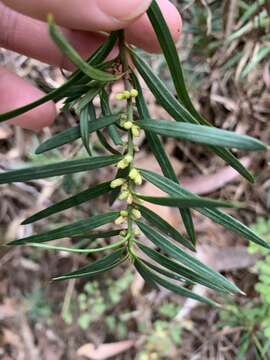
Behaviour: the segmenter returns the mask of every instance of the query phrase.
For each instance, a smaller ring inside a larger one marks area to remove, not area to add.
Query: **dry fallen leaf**
[[[128,341],[124,341],[113,343],[103,344],[97,347],[94,346],[96,345],[90,344],[86,344],[79,348],[77,352],[78,356],[83,356],[89,358],[87,359],[96,360],[105,360],[124,352],[132,348],[135,344],[135,342],[130,340],[126,340]]]
[[[228,183],[236,179],[241,175],[228,165],[222,169],[211,175],[203,175],[192,178],[182,178],[181,184],[188,190],[201,195],[208,194],[221,188]],[[244,158],[240,160],[245,167],[249,167],[251,163],[251,158]]]

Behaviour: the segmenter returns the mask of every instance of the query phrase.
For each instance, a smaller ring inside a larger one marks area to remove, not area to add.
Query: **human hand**
[[[128,41],[139,47],[151,52],[159,52],[158,40],[145,13],[152,0],[43,0],[38,1],[34,0],[0,0],[0,47],[6,48],[47,63],[71,70],[72,66],[55,45],[48,35],[46,20],[47,14],[52,13],[57,23],[63,27],[65,35],[82,56],[86,58],[100,46],[104,40],[104,35],[97,32],[104,31],[108,32],[119,29],[125,28]],[[35,100],[44,95],[41,91],[25,80],[6,69],[0,66],[0,114],[22,106]],[[49,102],[13,119],[10,123],[34,130],[50,125],[54,121],[56,114],[56,109],[53,102]],[[178,39],[181,29],[181,18],[176,8],[167,0],[158,0],[174,39]]]

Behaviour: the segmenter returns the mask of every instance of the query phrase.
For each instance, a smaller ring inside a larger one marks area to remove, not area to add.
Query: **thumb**
[[[144,13],[150,5],[152,0],[75,0],[42,0],[38,1],[34,0],[2,0],[6,5],[26,15],[42,20],[46,20],[48,14],[52,12],[58,24],[73,29],[91,31],[110,31],[126,27],[131,22],[135,20]]]

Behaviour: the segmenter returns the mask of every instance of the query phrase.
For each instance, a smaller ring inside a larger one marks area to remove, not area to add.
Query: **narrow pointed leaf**
[[[96,198],[102,195],[111,191],[110,181],[105,183],[100,184],[93,188],[88,189],[53,205],[41,211],[26,219],[22,224],[23,225],[29,224],[38,221],[54,214],[56,214],[68,209],[78,206],[86,202]]]
[[[75,271],[56,277],[52,280],[56,281],[67,280],[67,279],[85,277],[96,276],[96,275],[107,271],[117,266],[127,258],[125,257],[124,256],[125,252],[124,248],[121,248],[110,254],[98,260]]]
[[[81,110],[80,115],[80,132],[83,144],[87,152],[90,157],[92,156],[92,151],[90,145],[90,134],[91,132],[89,128],[90,123],[90,119],[88,108],[88,106],[85,107],[85,108]]]
[[[195,124],[199,123],[197,119],[192,116],[179,102],[168,89],[162,81],[154,74],[152,70],[146,62],[134,51],[130,50],[134,64],[148,86],[151,91],[154,95],[158,101],[164,108],[176,121],[183,122],[189,122]],[[229,150],[218,147],[213,146],[209,146],[210,149],[219,156],[236,170],[244,177],[250,182],[254,182],[254,177],[250,173],[241,163]],[[206,121],[202,122],[200,118],[202,125],[211,125]]]
[[[197,208],[210,207],[208,208],[214,207],[212,208],[219,207],[225,207],[230,208],[235,207],[234,205],[225,201],[216,200],[208,198],[196,197],[191,196],[181,197],[155,197],[151,196],[137,195],[139,198],[147,202],[158,205],[163,206],[183,208]]]
[[[144,269],[146,268],[142,266],[142,262],[138,259],[137,258],[134,262],[134,265],[136,269],[141,276],[145,281],[148,284],[155,288],[159,288],[158,287],[156,283],[151,276],[151,275],[147,269]]]
[[[136,222],[136,223],[147,238],[169,255],[173,257],[181,263],[189,268],[206,279],[209,279],[210,282],[222,287],[231,292],[235,292],[237,293],[241,292],[235,285],[231,283],[224,277],[220,274],[216,272],[192,256],[185,252],[180,248],[171,242],[165,237],[147,225],[139,221]]]
[[[200,284],[216,291],[223,292],[227,291],[227,290],[215,283],[213,283],[203,276],[174,261],[152,249],[140,243],[137,243],[140,248],[147,256],[153,260],[158,264],[166,268],[172,272],[180,276],[184,279],[193,283]]]
[[[111,116],[112,114],[110,108],[108,95],[106,91],[104,90],[103,90],[100,96],[101,103],[101,107],[103,116]],[[123,144],[123,142],[121,137],[119,134],[115,125],[110,125],[108,128],[110,136],[115,145],[119,145],[122,146]]]
[[[77,111],[80,113],[83,109],[89,105],[101,91],[102,87],[100,86],[101,87],[97,87],[89,89],[86,94],[82,97],[78,103],[77,107]]]
[[[124,230],[122,229],[116,229],[118,230],[103,231],[99,231],[87,232],[82,234],[78,236],[72,236],[71,239],[75,240],[80,242],[81,238],[83,238],[83,240],[91,240],[104,239],[117,236]]]
[[[58,46],[63,53],[69,58],[71,62],[75,65],[84,73],[92,79],[104,82],[113,81],[118,79],[118,77],[107,73],[95,68],[87,63],[87,62],[83,60],[76,50],[69,44],[61,32],[57,28],[53,21],[52,15],[48,19],[49,27],[49,31],[50,35],[54,41]]]
[[[157,135],[151,132],[146,131],[146,138],[149,146],[159,164],[162,171],[164,175],[173,181],[178,183],[178,179],[176,174],[170,161],[166,153],[161,141]],[[131,76],[134,86],[138,90],[139,94],[136,99],[136,103],[140,118],[146,121],[150,118],[150,116],[143,94],[141,86],[135,74],[132,72]],[[179,209],[186,231],[192,242],[194,245],[196,242],[196,238],[194,226],[192,219],[192,215],[189,209]]]
[[[83,73],[79,69],[72,74],[72,75],[63,85],[37,100],[33,102],[16,109],[10,111],[5,113],[0,114],[0,123],[16,117],[33,109],[51,100],[56,100],[58,101],[65,97],[71,86],[76,85],[81,78]],[[89,64],[96,65],[102,61],[106,58],[113,48],[117,40],[117,33],[113,32],[104,43],[97,50],[88,60]]]
[[[144,129],[153,132],[157,134],[193,142],[198,143],[217,146],[221,147],[234,148],[242,150],[247,150],[258,151],[267,149],[267,146],[260,141],[252,137],[235,133],[229,131],[206,126],[186,123],[180,123],[162,120],[156,120],[148,121],[142,120],[139,125]]]
[[[140,271],[144,271],[145,275],[147,273],[148,276],[154,283],[166,288],[171,291],[180,295],[184,297],[191,298],[200,302],[210,305],[215,306],[216,304],[212,301],[209,299],[196,294],[189,290],[179,285],[177,285],[157,275],[155,272],[151,270],[141,261],[140,262],[137,260],[136,268],[142,270]]]
[[[111,145],[107,140],[106,138],[101,131],[97,131],[97,136],[99,140],[99,141],[101,144],[109,153],[117,155],[120,155],[120,152],[113,147]]]
[[[144,219],[145,219],[152,225],[156,227],[165,234],[171,237],[178,242],[189,249],[193,251],[195,251],[195,249],[191,243],[172,226],[168,223],[156,213],[145,207],[140,205],[138,205],[138,209],[139,209]]]
[[[197,118],[201,118],[201,116],[196,110],[193,105],[189,95],[186,87],[183,73],[180,60],[179,55],[167,24],[156,0],[153,0],[151,5],[148,10],[148,16],[159,40],[159,43],[162,49],[172,77],[178,97],[188,110]]]
[[[159,267],[148,261],[140,258],[141,261],[149,268],[150,268],[159,274],[169,278],[170,279],[177,281],[179,281],[184,285],[196,285],[193,282],[185,280],[183,277],[164,269],[164,268]]]
[[[120,155],[120,152],[115,149],[110,145],[105,137],[101,131],[97,130],[97,136],[99,140],[99,141],[104,148],[109,152],[115,155]],[[95,106],[94,107],[93,103],[89,106],[90,114],[92,121],[97,121]]]
[[[36,154],[40,154],[45,152],[59,147],[72,142],[80,138],[81,132],[80,125],[75,127],[69,128],[56,135],[45,141],[36,149]],[[119,117],[118,115],[113,115],[100,118],[95,121],[88,121],[88,135],[106,127],[118,121]],[[90,111],[87,109],[84,111]]]
[[[36,179],[40,179],[52,177],[69,174],[81,172],[88,171],[112,165],[118,162],[123,156],[99,156],[85,159],[66,161],[56,163],[42,166],[37,166],[8,172],[0,174],[0,184],[6,184],[16,182],[23,182]]]
[[[236,233],[241,236],[266,248],[270,248],[270,244],[266,241],[260,237],[254,232],[235,218],[228,214],[219,210],[215,209],[202,208],[197,210],[201,213],[215,222]],[[199,197],[184,188],[170,180],[150,171],[140,170],[144,178],[168,194],[174,196],[190,196]]]
[[[119,216],[119,212],[109,212],[109,213],[97,215],[84,220],[78,221],[72,224],[68,225],[46,232],[20,239],[9,243],[8,245],[20,245],[32,243],[41,243],[54,240],[71,237],[77,235],[84,234],[85,232],[93,230],[101,226],[112,222]]]

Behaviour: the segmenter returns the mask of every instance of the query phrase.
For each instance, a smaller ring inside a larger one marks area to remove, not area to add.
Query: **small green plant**
[[[51,303],[49,303],[47,298],[44,292],[41,288],[34,288],[31,292],[27,293],[25,297],[24,302],[26,310],[26,313],[29,319],[34,322],[41,322],[49,324],[51,324],[53,320],[53,307]]]
[[[118,339],[124,339],[127,334],[127,330],[125,318],[125,313],[118,314],[114,314],[113,309],[121,303],[122,295],[128,290],[133,278],[133,275],[129,269],[122,274],[120,278],[113,281],[110,279],[105,279],[101,282],[95,281],[87,282],[84,287],[83,291],[79,293],[78,297],[72,302],[70,307],[63,313],[64,320],[69,324],[74,323],[74,319],[78,318],[78,324],[82,330],[88,330],[92,325],[97,324],[106,326],[107,332]]]
[[[143,321],[139,323],[139,327],[140,333],[146,337],[146,340],[143,346],[144,350],[138,354],[138,360],[149,360],[170,359],[175,358],[176,350],[181,343],[181,338],[183,325],[178,322],[173,321],[179,310],[179,305],[173,302],[168,302],[170,303],[165,303],[160,306],[155,317],[156,318],[151,325],[152,326],[148,329],[145,328],[145,324]]]
[[[233,154],[230,149],[253,151],[265,150],[267,146],[255,138],[215,128],[197,112],[192,103],[185,85],[183,73],[177,51],[169,30],[156,1],[154,0],[148,11],[148,15],[155,31],[171,74],[176,93],[176,97],[154,73],[134,48],[126,43],[124,31],[113,32],[104,44],[85,62],[66,40],[53,22],[53,18],[49,16],[49,31],[52,38],[62,51],[78,68],[70,77],[64,85],[51,91],[44,97],[31,104],[7,113],[0,115],[1,122],[21,114],[50,100],[64,100],[64,111],[73,108],[80,117],[79,125],[65,130],[48,139],[38,147],[36,153],[41,154],[60,147],[81,138],[89,157],[62,161],[0,174],[0,184],[6,184],[65,175],[94,170],[114,165],[117,169],[116,175],[109,181],[72,196],[37,213],[25,220],[23,224],[33,223],[106,194],[110,193],[109,202],[110,207],[117,198],[122,201],[122,208],[118,211],[109,211],[48,231],[11,242],[9,245],[28,245],[38,248],[90,255],[94,253],[105,254],[97,260],[75,271],[55,277],[55,282],[74,278],[93,277],[127,262],[132,263],[144,279],[153,286],[162,286],[180,295],[190,297],[208,304],[215,304],[211,300],[197,295],[186,285],[201,284],[222,293],[238,293],[242,291],[220,274],[212,270],[183,249],[195,250],[196,238],[191,211],[195,209],[205,216],[242,236],[263,246],[269,247],[268,243],[247,227],[228,214],[217,208],[236,207],[240,204],[231,204],[226,201],[203,198],[189,192],[180,185],[161,140],[160,136],[164,136],[206,145],[249,181],[253,182],[254,178],[250,173]],[[133,141],[143,130],[149,146],[161,168],[163,176],[146,169],[140,169],[136,164],[136,154],[139,150]],[[147,208],[144,203],[150,203],[178,208],[186,231],[185,235],[180,233],[157,214]],[[147,106],[138,76],[138,72],[158,101],[175,121],[152,119]],[[46,244],[50,241],[78,237],[91,240],[117,237],[116,241],[101,247],[70,247]],[[161,197],[140,194],[139,188],[145,180],[166,192],[167,196]],[[113,106],[110,96],[111,85],[116,81],[123,81],[124,90],[115,96],[118,103],[117,112]],[[94,153],[88,136],[95,132],[102,147],[98,154]],[[119,55],[111,60],[105,60],[115,45],[119,47]],[[97,96],[100,100],[102,115],[97,116],[93,101]],[[153,249],[144,243],[141,231],[159,250]],[[110,224],[110,229],[96,229]],[[129,65],[129,58],[132,59],[135,69]]]
[[[221,323],[218,325],[222,327],[227,326],[234,328],[239,328],[241,332],[240,347],[237,359],[246,359],[247,354],[250,352],[258,359],[268,359],[270,354],[270,288],[269,286],[270,282],[269,278],[270,272],[270,252],[269,250],[255,244],[250,244],[249,249],[250,253],[259,253],[263,258],[259,260],[256,263],[255,269],[258,275],[258,281],[255,286],[255,288],[259,295],[259,298],[251,301],[245,306],[241,306],[234,302],[230,302],[225,308],[226,309],[220,311]],[[255,231],[269,241],[270,239],[270,220],[259,218],[256,223],[252,227]]]

